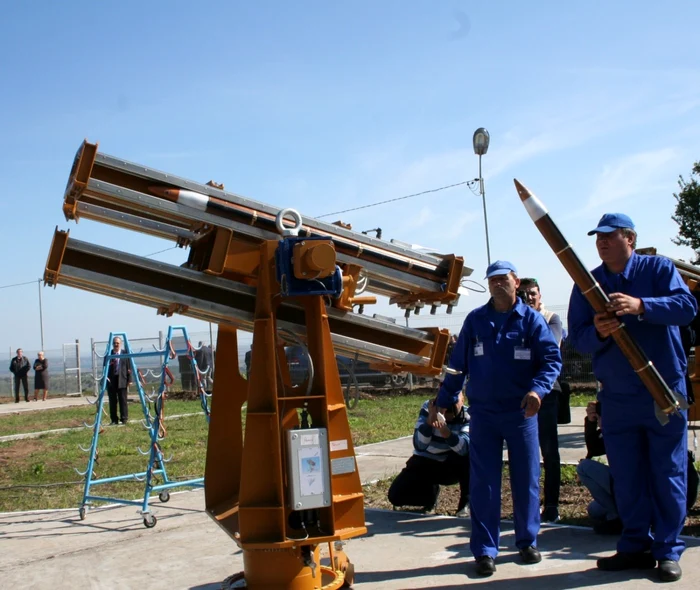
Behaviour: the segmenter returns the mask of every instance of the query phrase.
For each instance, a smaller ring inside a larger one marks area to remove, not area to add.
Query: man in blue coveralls
[[[560,350],[543,316],[515,295],[520,283],[515,267],[507,261],[496,261],[488,267],[486,275],[491,298],[487,304],[469,312],[449,361],[449,367],[459,370],[461,375],[447,375],[438,394],[437,405],[441,414],[458,399],[465,377],[469,376],[466,393],[469,405],[470,423],[470,507],[472,528],[470,547],[476,561],[478,574],[488,576],[496,571],[495,561],[499,546],[503,441],[507,441],[514,507],[515,539],[522,561],[527,564],[538,563],[542,559],[535,543],[540,527],[539,500],[539,479],[540,471],[537,414],[543,397],[550,392],[561,369]]]
[[[690,324],[696,313],[698,305],[671,262],[663,257],[639,255],[634,252],[637,237],[631,219],[623,213],[604,214],[598,225],[589,235],[596,235],[596,246],[603,264],[591,272],[610,299],[607,313],[595,313],[578,287],[574,287],[570,301],[568,320],[572,344],[582,353],[593,353],[593,368],[596,379],[603,385],[599,394],[603,414],[602,427],[612,476],[615,482],[614,493],[623,530],[615,555],[597,560],[597,567],[603,570],[652,569],[658,565],[660,580],[666,582],[680,580],[682,572],[678,562],[685,546],[679,537],[686,514],[687,414],[671,415],[668,424],[662,425],[657,419],[654,401],[619,348],[610,336],[622,321],[673,391],[686,397],[685,378],[686,360],[677,326]]]

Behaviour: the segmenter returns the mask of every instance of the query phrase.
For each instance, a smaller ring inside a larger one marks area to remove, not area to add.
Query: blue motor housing
[[[307,242],[311,240],[328,240],[328,238],[320,237],[285,237],[279,241],[275,255],[276,261],[277,278],[281,286],[281,294],[286,297],[327,295],[338,298],[342,292],[342,274],[340,269],[337,265],[334,274],[324,278],[300,279],[295,277],[293,266],[293,254],[295,245],[300,242]]]

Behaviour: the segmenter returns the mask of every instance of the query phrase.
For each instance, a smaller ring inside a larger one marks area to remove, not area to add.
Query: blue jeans
[[[582,484],[588,489],[594,500],[588,505],[588,513],[591,519],[600,522],[619,518],[612,490],[611,483],[610,470],[609,466],[597,461],[590,459],[582,459],[577,467],[577,472]]]

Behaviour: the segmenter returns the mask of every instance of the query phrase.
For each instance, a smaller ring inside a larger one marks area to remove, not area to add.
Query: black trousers
[[[128,411],[127,388],[119,388],[108,385],[108,396],[109,400],[110,416],[112,423],[115,423],[119,421],[117,411],[117,404],[119,407],[119,413],[122,424],[128,420]]]
[[[469,502],[469,456],[462,456],[450,451],[446,460],[442,462],[421,456],[415,455],[411,456],[407,462],[405,467],[394,480],[388,492],[388,498],[393,506],[413,506],[431,508],[436,503],[440,485],[453,485],[458,483],[460,487],[460,499],[457,510],[462,510]]]
[[[22,383],[24,394],[25,401],[28,401],[28,377],[26,373],[20,376],[15,375],[14,380],[14,387],[15,401],[19,401],[19,396],[20,382]]]
[[[554,390],[544,397],[538,415],[539,443],[543,459],[544,474],[544,506],[558,507],[559,503],[561,474],[561,467],[558,438],[558,391]]]

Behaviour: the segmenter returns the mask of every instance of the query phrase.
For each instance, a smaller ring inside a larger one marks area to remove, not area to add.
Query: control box
[[[287,430],[289,501],[291,510],[303,510],[331,506],[331,494],[327,431],[324,427],[307,429]]]

